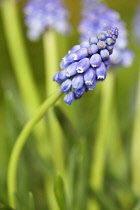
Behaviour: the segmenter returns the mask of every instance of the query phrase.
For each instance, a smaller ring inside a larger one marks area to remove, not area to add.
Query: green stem
[[[104,178],[104,170],[106,153],[107,145],[108,130],[110,126],[111,117],[112,105],[113,94],[114,86],[114,74],[111,72],[109,72],[109,74],[107,76],[106,82],[103,83],[101,87],[102,94],[101,97],[101,107],[100,112],[99,125],[97,133],[97,137],[94,145],[92,155],[93,153],[93,159],[91,169],[91,173],[90,184],[91,186],[95,191],[102,190]],[[95,201],[93,203],[89,203],[90,206],[89,209],[98,209],[98,206]]]
[[[19,16],[18,15],[18,10],[16,6],[16,2],[12,0],[6,0],[2,2],[1,12],[3,21],[3,26],[4,28],[7,45],[13,66],[13,68],[18,84],[21,94],[25,104],[28,115],[28,116],[32,116],[41,103],[40,96],[37,88],[33,78],[32,71],[28,58],[22,33],[21,25]],[[47,139],[46,125],[45,120],[40,123],[39,123],[34,131],[34,133],[36,137],[38,149],[40,154],[45,160],[47,156],[44,150],[47,144],[46,138]],[[39,140],[42,139],[42,141]]]
[[[45,74],[46,88],[46,92],[47,96],[51,94],[55,89],[57,85],[55,82],[52,82],[53,75],[59,70],[58,67],[59,66],[58,63],[57,45],[56,35],[54,31],[50,30],[48,30],[44,35],[43,39],[44,51],[45,69]]]
[[[45,61],[45,76],[46,92],[46,96],[50,95],[57,85],[56,82],[52,82],[52,78],[55,73],[59,70],[58,57],[58,47],[56,32],[52,30],[48,30],[44,35],[43,37],[43,41]],[[64,153],[63,134],[62,129],[56,117],[53,108],[48,114],[48,125],[49,129],[48,133],[50,141],[51,147],[52,145],[52,154],[51,158],[52,158],[55,170],[56,171],[54,172],[59,171],[59,172],[65,181],[65,165],[64,161],[65,161]],[[52,179],[50,178],[48,187],[48,180],[46,180],[46,193],[48,198],[49,208],[52,209],[57,209],[58,204],[57,206],[56,200],[54,196],[53,187],[54,181],[52,176]],[[52,189],[50,188],[51,186],[52,184]],[[56,155],[54,157],[53,153],[54,154]]]
[[[112,114],[112,119],[109,131],[109,135],[108,150],[108,156],[111,173],[116,176],[121,178],[122,179],[126,180],[127,174],[127,167],[125,153],[123,146],[123,142],[122,141],[120,132],[119,127],[119,121],[117,115],[117,111],[115,105],[113,105]]]
[[[85,137],[81,137],[80,142],[81,140],[79,147],[78,155],[77,160],[77,166],[78,170],[77,179],[78,179],[76,183],[75,189],[73,189],[75,200],[74,199],[74,204],[73,209],[76,210],[81,210],[85,209],[86,190],[86,184],[87,166],[87,139]]]
[[[12,62],[14,68],[13,69],[15,73],[17,80],[19,86],[25,102],[26,106],[28,109],[29,114],[32,115],[40,103],[40,99],[38,93],[38,91],[34,82],[30,64],[28,59],[24,41],[23,40],[21,27],[21,23],[20,23],[17,9],[16,4],[17,3],[12,0],[5,0],[2,5],[1,12],[3,21],[3,25],[5,33],[6,40]]]
[[[131,159],[132,177],[132,185],[133,189],[136,194],[136,195],[140,196],[140,163],[139,165],[140,159],[140,150],[139,152],[140,144],[140,73],[139,71],[139,76],[137,89],[136,102],[135,110],[134,127],[132,135],[132,144],[131,149],[132,147],[131,154]],[[140,70],[140,65],[139,68]]]
[[[55,31],[49,30],[44,34],[43,41],[44,46],[45,64],[45,70],[46,80],[45,78],[46,86],[46,96],[50,95],[52,92],[52,91],[56,89],[57,84],[56,82],[52,82],[52,78],[53,76],[58,70],[59,65],[58,64],[58,52],[56,35]],[[63,145],[63,134],[62,129],[55,115],[53,110],[51,110],[48,115],[49,131],[49,138],[51,139],[52,149],[56,155],[54,158],[54,154],[52,157],[53,161],[55,164],[56,170],[59,170],[61,175],[64,174],[64,166]],[[55,133],[54,131],[55,129]]]
[[[15,207],[14,196],[15,191],[16,193],[16,175],[18,160],[25,143],[26,143],[28,137],[36,123],[39,121],[48,110],[49,108],[53,106],[58,99],[59,99],[62,94],[59,89],[54,94],[49,97],[38,109],[35,114],[33,118],[28,122],[27,123],[17,139],[17,140],[13,149],[10,160],[8,168],[7,182],[8,186],[8,192],[10,204],[13,208]]]

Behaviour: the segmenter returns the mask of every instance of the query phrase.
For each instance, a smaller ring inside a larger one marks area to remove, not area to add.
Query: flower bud
[[[101,56],[98,54],[93,54],[90,59],[90,63],[93,68],[95,67],[99,67],[101,64]]]
[[[77,73],[83,73],[84,72],[89,68],[90,64],[89,58],[84,58],[80,60],[77,64],[77,69],[76,67]]]
[[[68,79],[64,81],[61,85],[61,90],[64,94],[64,92],[68,92],[70,90],[71,86],[72,83],[70,79]]]
[[[82,74],[77,74],[72,80],[72,85],[74,89],[81,89],[83,87],[84,83],[84,79]]]
[[[71,105],[74,100],[74,93],[71,91],[70,91],[65,95],[64,99],[65,103],[68,103],[66,104]]]
[[[96,68],[96,71],[97,81],[104,81],[106,77],[106,68],[103,62],[102,62],[100,66],[101,67]]]

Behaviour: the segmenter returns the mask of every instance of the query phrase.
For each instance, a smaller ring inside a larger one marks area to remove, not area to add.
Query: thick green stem
[[[93,159],[91,169],[90,185],[95,191],[102,190],[104,178],[104,170],[106,153],[107,145],[108,130],[110,126],[111,118],[112,104],[114,85],[114,75],[111,71],[110,73],[108,73],[106,81],[102,84],[101,89],[102,93],[101,98],[101,105],[99,122],[99,126],[97,132],[97,137],[94,145],[92,155],[93,153]],[[95,201],[94,201],[90,203],[89,201],[89,210],[94,209],[94,210],[98,209],[98,207]]]
[[[134,126],[132,136],[132,144],[131,149],[132,147],[131,154],[131,159],[132,177],[132,185],[133,189],[137,196],[140,196],[140,163],[139,165],[140,159],[140,150],[139,152],[140,144],[140,71],[139,73],[138,86],[136,98],[135,115],[134,122]],[[140,65],[139,68],[140,70]]]
[[[43,41],[45,61],[45,76],[46,92],[46,96],[50,95],[57,85],[56,82],[52,82],[53,75],[59,70],[58,57],[58,46],[56,32],[52,30],[48,30],[44,35],[43,37]],[[49,129],[48,133],[50,141],[50,143],[52,147],[52,154],[56,154],[51,156],[56,171],[59,171],[64,180],[65,178],[65,168],[64,163],[65,159],[63,151],[64,151],[63,136],[62,128],[61,127],[54,113],[54,112],[53,108],[48,114],[48,125]],[[50,209],[58,209],[56,201],[55,196],[52,189],[53,189],[53,181],[54,183],[53,176],[51,180],[51,177],[49,181],[49,187],[48,184],[47,180],[46,182],[46,193],[48,198],[49,206]]]
[[[117,177],[122,177],[120,178],[126,180],[127,170],[127,165],[126,161],[125,152],[123,147],[123,143],[121,137],[121,135],[119,127],[119,120],[118,120],[116,107],[117,106],[113,105],[112,114],[112,118],[110,127],[109,132],[108,150],[109,168],[110,166],[111,173]]]
[[[48,30],[44,35],[43,40],[44,48],[45,72],[46,90],[46,92],[47,96],[51,94],[55,89],[57,85],[57,83],[53,82],[52,81],[53,76],[59,69],[58,59],[58,55],[56,35],[54,31],[50,30]]]
[[[12,0],[5,0],[2,5],[1,12],[3,21],[3,25],[8,48],[12,63],[14,68],[13,69],[20,89],[23,96],[24,101],[28,110],[29,114],[32,115],[40,103],[40,99],[38,93],[38,91],[34,82],[30,64],[28,60],[27,53],[25,48],[25,44],[23,40],[22,32],[19,20],[18,12],[16,7],[16,3]]]
[[[74,205],[73,209],[76,210],[78,210],[85,209],[85,205],[86,191],[86,184],[87,166],[87,139],[85,137],[81,137],[81,141],[79,147],[78,155],[77,159],[78,163],[77,167],[78,169],[78,173],[76,187],[77,188],[73,189],[75,199],[74,201]]]
[[[14,198],[14,193],[15,193],[17,189],[16,184],[16,176],[17,166],[20,155],[25,143],[26,143],[28,137],[35,125],[43,116],[48,110],[49,108],[53,106],[58,99],[59,99],[62,94],[58,89],[54,94],[49,97],[38,109],[35,114],[33,118],[28,122],[27,123],[17,139],[11,155],[9,164],[8,169],[8,175],[7,180],[8,188],[8,192],[10,204],[14,209],[15,205]]]
[[[59,65],[58,64],[58,57],[57,53],[58,53],[57,43],[56,36],[55,32],[50,30],[46,32],[43,38],[44,42],[44,47],[45,61],[45,65],[46,85],[46,94],[47,96],[51,94],[54,89],[56,89],[56,82],[52,82],[52,78],[58,69]],[[64,173],[64,166],[63,145],[63,133],[60,125],[55,115],[53,110],[52,109],[49,113],[48,117],[50,140],[51,138],[52,148],[53,152],[55,153],[57,158],[54,157],[54,154],[53,156],[53,160],[55,164],[56,170],[60,170],[59,171],[63,177]],[[54,131],[55,129],[55,133]]]
[[[3,25],[8,48],[11,59],[13,65],[13,69],[17,80],[20,91],[25,104],[28,115],[30,116],[34,113],[41,103],[40,97],[33,77],[31,68],[25,47],[25,45],[22,34],[21,25],[19,20],[18,11],[16,6],[16,2],[12,0],[6,0],[2,2],[1,12],[3,21]],[[40,122],[34,131],[35,137],[36,135],[37,144],[40,155],[45,159],[47,155],[44,151],[45,146],[43,145],[47,145],[46,136],[46,126],[45,121]]]

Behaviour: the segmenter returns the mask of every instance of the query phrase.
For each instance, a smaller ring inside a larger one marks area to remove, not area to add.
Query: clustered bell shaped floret
[[[106,77],[106,73],[110,63],[110,55],[112,54],[114,45],[116,42],[117,37],[118,39],[118,30],[116,27],[105,31],[103,31],[96,37],[90,37],[88,41],[84,41],[79,45],[75,45],[62,60],[60,64],[61,70],[54,75],[53,80],[54,81],[60,84],[61,90],[64,93],[66,93],[64,100],[68,105],[72,104],[72,103],[75,99],[79,99],[83,94],[86,91],[90,90],[94,90],[97,82],[104,81]]]
[[[25,22],[28,28],[27,34],[28,36],[31,40],[35,40],[39,39],[43,32],[47,29],[52,28],[58,32],[64,34],[66,34],[70,32],[70,25],[68,21],[69,14],[67,10],[62,1],[63,0],[29,0],[24,9],[25,17],[26,15]]]
[[[116,27],[119,29],[120,33],[119,32],[119,37],[116,44],[115,45],[112,55],[110,57],[111,64],[113,67],[116,66],[121,65],[125,67],[127,67],[131,65],[134,57],[133,53],[128,48],[127,31],[125,25],[125,24],[121,19],[119,13],[114,10],[110,9],[106,4],[102,3],[97,0],[83,0],[83,4],[82,15],[83,17],[79,25],[79,31],[81,35],[81,39],[82,41],[87,40],[92,36],[96,36],[101,30],[107,30],[107,29],[112,27]]]

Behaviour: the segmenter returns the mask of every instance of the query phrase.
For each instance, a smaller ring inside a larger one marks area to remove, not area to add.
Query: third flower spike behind
[[[112,54],[114,46],[118,37],[118,29],[115,27],[108,30],[104,31],[103,31],[95,37],[91,37],[90,36],[89,41],[84,41],[79,45],[75,45],[62,60],[60,64],[61,70],[54,75],[53,80],[58,83],[60,84],[61,90],[62,92],[66,93],[64,100],[68,105],[72,104],[73,100],[81,97],[85,91],[92,90],[94,90],[97,82],[104,81],[106,77],[106,72],[108,67],[110,63],[110,55]]]

